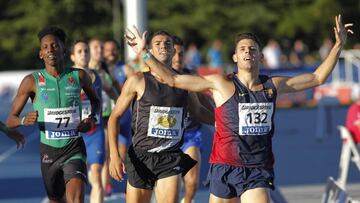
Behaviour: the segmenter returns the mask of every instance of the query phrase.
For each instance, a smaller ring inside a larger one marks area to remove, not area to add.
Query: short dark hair
[[[107,39],[104,43],[104,44],[108,42],[110,42],[114,43],[118,50],[120,51],[121,47],[119,42],[117,40],[113,39]]]
[[[41,39],[45,36],[51,34],[49,35],[54,35],[56,37],[65,45],[66,37],[66,35],[63,29],[60,28],[55,26],[45,26],[37,35],[39,40],[41,43]]]
[[[175,35],[173,35],[172,38],[174,45],[177,45],[184,46],[184,41],[179,37]]]
[[[250,39],[256,42],[260,49],[261,49],[262,45],[258,37],[253,33],[240,33],[242,34],[238,34],[235,39],[235,47],[237,46],[238,42],[244,39]]]
[[[70,50],[72,55],[73,53],[74,55],[74,49],[76,44],[81,43],[85,43],[87,46],[88,44],[85,40],[81,39],[78,39],[74,41],[71,46],[71,50]]]
[[[147,35],[147,46],[151,48],[151,42],[154,37],[159,35],[166,36],[170,37],[172,40],[172,35],[168,32],[164,30],[158,30],[160,31],[153,32]]]

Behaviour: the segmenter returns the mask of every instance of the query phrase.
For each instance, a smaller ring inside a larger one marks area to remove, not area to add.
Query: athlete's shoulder
[[[224,74],[212,74],[204,76],[203,76],[206,80],[210,81],[216,84],[220,83],[220,84],[228,82],[231,82],[232,81],[232,77],[231,74],[226,75]]]
[[[130,83],[130,82],[132,83],[139,82],[143,80],[144,80],[144,73],[142,72],[135,72],[135,73],[131,75],[127,78],[126,82]]]
[[[22,79],[22,83],[25,82],[30,82],[35,83],[35,76],[39,74],[37,73],[41,73],[37,71],[35,71],[27,75]]]

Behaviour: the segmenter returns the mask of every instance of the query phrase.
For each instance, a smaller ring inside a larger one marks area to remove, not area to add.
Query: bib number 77
[[[59,117],[61,118],[56,118],[54,119],[59,121],[58,122],[57,128],[60,128],[62,123],[63,123],[63,119],[64,121],[64,126],[66,129],[68,125],[70,120],[70,117]]]

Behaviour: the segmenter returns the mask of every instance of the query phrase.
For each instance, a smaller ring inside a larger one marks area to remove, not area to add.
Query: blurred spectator
[[[360,143],[360,100],[358,100],[358,101],[350,106],[347,115],[346,122],[346,126],[350,132],[352,136],[355,143],[359,145]]]
[[[270,39],[267,44],[264,48],[262,52],[263,52],[266,66],[267,67],[271,69],[278,69],[280,66],[281,62],[281,58],[282,52],[280,47],[277,41],[273,39]]]
[[[218,39],[213,42],[212,47],[210,47],[207,53],[207,60],[209,67],[214,68],[222,69],[224,64],[223,65],[223,60],[221,51],[222,45],[222,41]]]
[[[327,57],[330,52],[333,45],[333,43],[331,39],[329,38],[325,38],[323,41],[323,42],[319,50],[319,54],[322,61],[323,60]]]
[[[188,48],[185,55],[185,62],[188,66],[194,70],[195,69],[201,65],[201,55],[198,49],[196,44],[194,43],[190,43],[188,46]]]
[[[305,57],[307,53],[307,48],[306,46],[301,39],[297,39],[294,43],[293,50],[291,51],[290,58],[290,62],[292,66],[296,68],[300,68],[304,67],[305,63]]]

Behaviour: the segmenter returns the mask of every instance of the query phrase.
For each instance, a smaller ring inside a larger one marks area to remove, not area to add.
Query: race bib
[[[79,136],[79,134],[76,129],[80,121],[79,107],[77,106],[78,107],[56,108],[45,108],[44,111],[45,131],[46,139],[65,139],[74,138]]]
[[[91,113],[91,104],[90,100],[83,100],[82,103],[82,116],[81,118],[83,119],[88,118]],[[100,123],[100,115],[98,114],[95,115],[96,120],[97,120],[95,124],[96,124],[96,125]]]
[[[272,129],[272,121],[271,119],[273,114],[274,108],[274,107],[273,103],[239,103],[239,108],[238,112],[239,118],[239,135],[265,135],[269,133]]]
[[[172,139],[181,139],[183,130],[182,128],[183,108],[179,107],[167,107],[155,106],[151,106],[150,109],[149,122],[148,133],[147,135],[151,137],[165,138]]]

